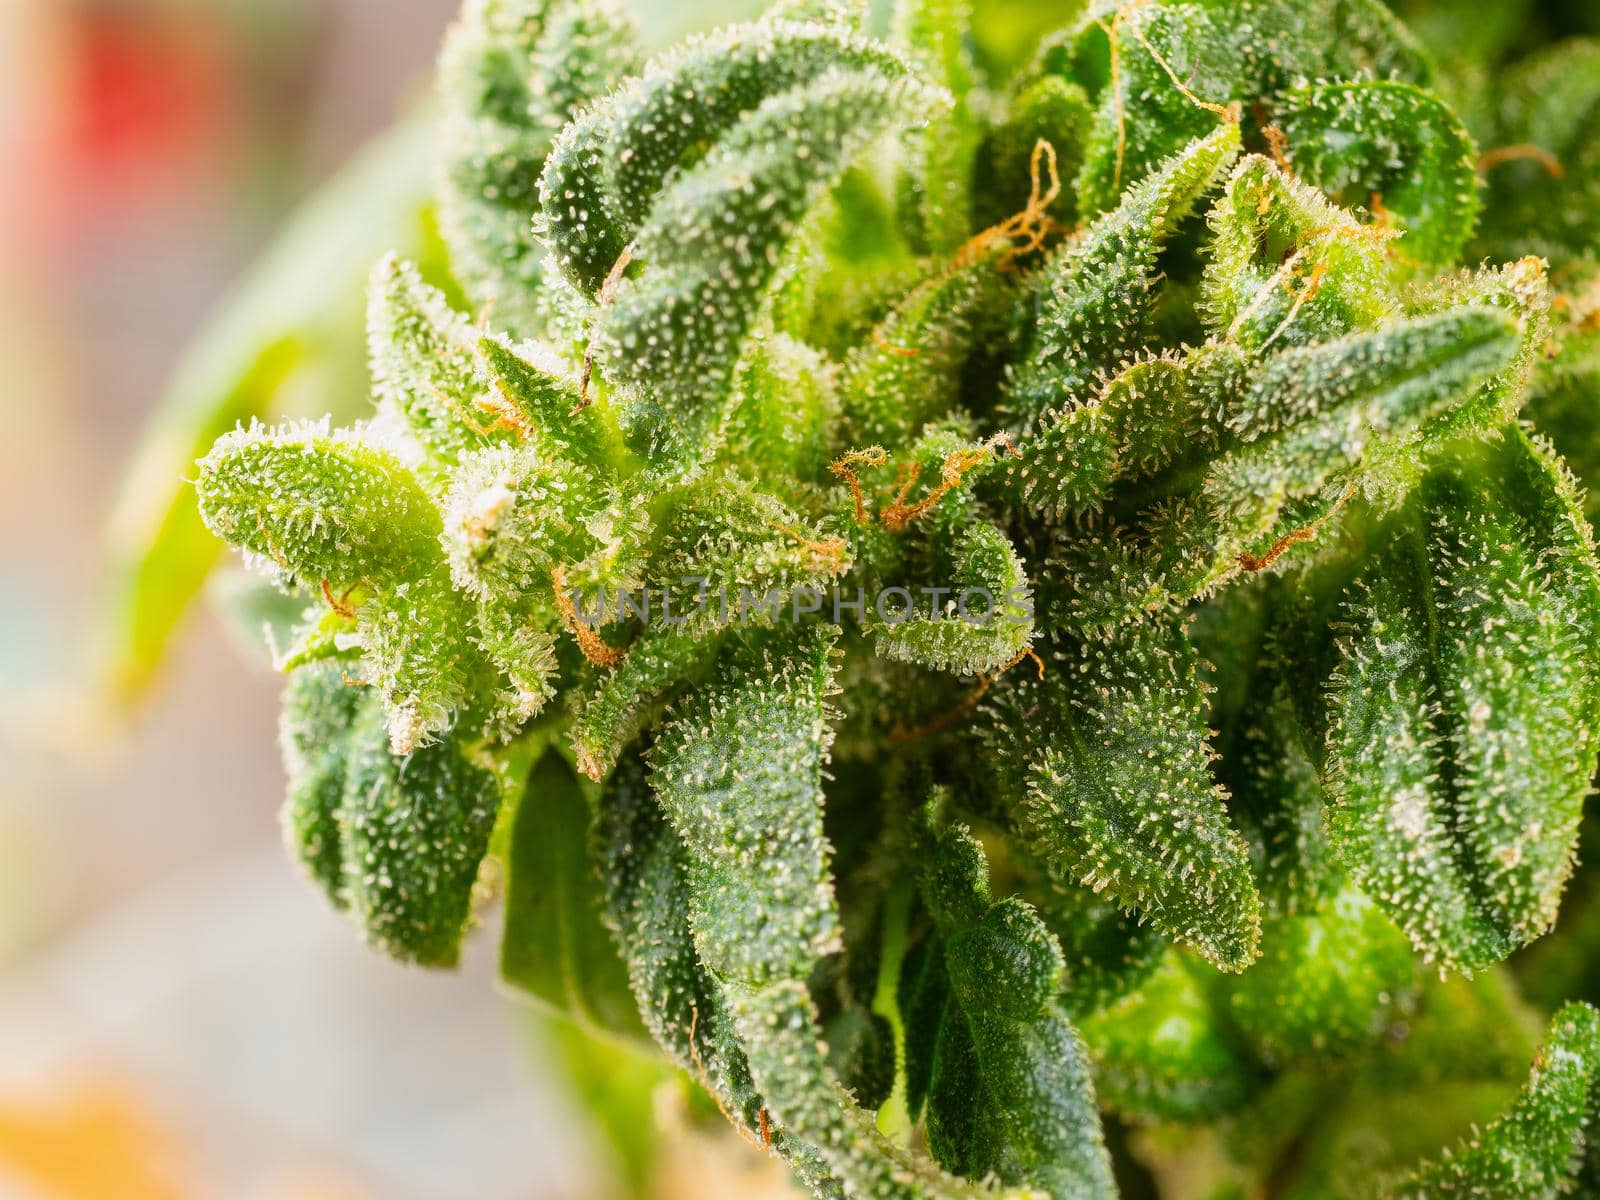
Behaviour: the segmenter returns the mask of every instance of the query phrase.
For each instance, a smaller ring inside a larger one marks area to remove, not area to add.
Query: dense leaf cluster
[[[648,1037],[711,1092],[722,1112],[823,1197],[1099,1196],[1202,1173],[1221,1195],[1542,1197],[1600,1184],[1600,1014],[1577,1000],[1594,935],[1592,880],[1576,886],[1578,942],[1555,937],[1517,960],[1533,1000],[1555,1013],[1528,1075],[1530,1013],[1503,963],[1557,925],[1600,744],[1600,568],[1575,475],[1600,465],[1600,47],[1573,39],[1519,61],[1532,13],[1470,32],[1450,5],[1413,5],[1419,28],[1458,30],[1433,53],[1379,0],[1105,0],[1063,5],[1029,59],[1008,66],[978,52],[986,5],[903,0],[885,37],[850,3],[798,0],[646,60],[625,17],[604,0],[470,0],[444,53],[438,213],[453,283],[392,254],[370,276],[368,331],[377,416],[356,426],[250,424],[222,437],[197,468],[200,514],[305,605],[281,643],[290,842],[313,876],[374,944],[407,961],[450,965],[492,880],[505,880],[507,979],[595,1028]]]

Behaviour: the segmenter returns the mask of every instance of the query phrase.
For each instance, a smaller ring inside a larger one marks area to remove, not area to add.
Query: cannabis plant
[[[1414,5],[1432,50],[1378,0],[1140,0],[1010,6],[903,0],[885,32],[852,3],[797,0],[647,59],[626,17],[604,0],[471,0],[439,65],[437,245],[421,263],[390,253],[371,271],[367,339],[376,412],[355,425],[244,423],[215,442],[193,475],[201,518],[297,601],[298,619],[279,637],[289,844],[308,873],[370,943],[403,961],[446,967],[501,894],[504,978],[597,1034],[651,1042],[816,1196],[1128,1195],[1527,1197],[1600,1193],[1600,1012],[1582,1002],[1600,968],[1594,881],[1582,876],[1562,915],[1600,739],[1600,570],[1577,477],[1600,465],[1600,42],[1549,40],[1577,17],[1559,7]]]

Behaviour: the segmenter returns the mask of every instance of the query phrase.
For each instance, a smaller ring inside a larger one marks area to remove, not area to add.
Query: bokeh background
[[[256,651],[204,605],[183,622],[166,663],[135,692],[105,677],[114,560],[127,515],[116,510],[140,433],[172,382],[182,350],[295,207],[378,131],[426,100],[430,64],[454,0],[0,0],[0,1200],[185,1200],[193,1198],[400,1200],[605,1197],[624,1166],[564,1082],[572,1045],[493,986],[493,936],[478,937],[459,976],[403,970],[364,950],[283,855],[276,815],[282,782],[275,749],[276,681]],[[782,1190],[760,1158],[684,1134],[650,1170],[656,1195],[757,1196]],[[753,4],[638,1],[651,44],[753,8]],[[356,379],[332,400],[351,412],[364,402]]]

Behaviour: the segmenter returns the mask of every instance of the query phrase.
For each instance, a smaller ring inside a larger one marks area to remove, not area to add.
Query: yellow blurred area
[[[138,1098],[116,1084],[88,1082],[61,1095],[32,1105],[9,1105],[0,1100],[0,1178],[11,1176],[37,1189],[40,1195],[75,1200],[181,1200],[192,1193],[181,1183],[184,1174],[176,1141],[151,1115],[141,1110]]]
[[[137,1092],[115,1080],[85,1080],[25,1104],[11,1105],[0,1099],[0,1184],[10,1180],[47,1200],[192,1200],[200,1195],[179,1136],[146,1107]],[[367,1200],[373,1194],[335,1172],[305,1169],[271,1183],[262,1194],[272,1200]]]

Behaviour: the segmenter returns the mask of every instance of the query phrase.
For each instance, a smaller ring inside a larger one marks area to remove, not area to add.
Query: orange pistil
[[[1254,573],[1271,568],[1291,547],[1313,540],[1326,522],[1336,516],[1356,491],[1356,485],[1351,483],[1330,511],[1309,524],[1293,531],[1279,539],[1264,555],[1258,557],[1245,553],[1239,554],[1239,564],[1245,572]]]
[[[1285,278],[1284,286],[1294,297],[1287,313],[1264,345],[1269,345],[1282,335],[1292,324],[1304,306],[1318,295],[1328,271],[1328,263],[1319,261],[1313,267],[1304,287],[1296,293],[1291,278]],[[1300,269],[1296,264],[1290,274],[1295,278],[1300,278]]]
[[[1552,297],[1551,304],[1552,311],[1564,318],[1571,329],[1580,332],[1593,332],[1600,329],[1600,281],[1591,281],[1580,294],[1558,294]]]
[[[352,619],[357,615],[355,609],[349,605],[349,598],[354,591],[354,587],[350,588],[340,597],[336,599],[332,592],[329,579],[323,578],[320,582],[320,588],[323,596],[329,608],[338,615],[347,619]]]
[[[924,725],[908,729],[904,728],[893,728],[888,735],[891,741],[901,743],[913,741],[942,732],[954,726],[973,711],[992,685],[991,677],[981,674],[976,688],[954,708]]]
[[[961,270],[978,261],[991,247],[1004,240],[1013,243],[1002,255],[1002,266],[1010,266],[1018,258],[1041,249],[1049,236],[1061,228],[1048,214],[1047,210],[1059,197],[1062,189],[1056,150],[1048,140],[1038,139],[1030,157],[1031,189],[1026,206],[1022,211],[977,234],[958,250],[952,260],[952,270]]]
[[[863,491],[859,477],[852,468],[857,465],[875,467],[883,465],[887,460],[887,453],[880,447],[873,447],[866,450],[852,451],[837,459],[829,465],[830,472],[848,484],[854,498],[856,522],[864,525],[868,519]]]
[[[1319,227],[1307,234],[1300,249],[1317,238],[1326,237],[1350,241],[1374,241],[1380,243],[1386,243],[1400,236],[1398,231],[1384,224],[1378,223],[1369,225],[1351,224],[1338,224]]]
[[[583,654],[590,662],[603,667],[614,667],[619,664],[625,655],[625,651],[607,644],[599,635],[594,627],[578,619],[571,597],[567,593],[564,570],[560,565],[552,569],[552,579],[557,607]]]
[[[948,493],[961,484],[966,474],[982,463],[992,454],[998,454],[1002,445],[1011,446],[1009,439],[1002,435],[978,449],[953,452],[945,459],[941,472],[941,480],[923,499],[915,503],[908,503],[907,498],[920,473],[920,464],[910,463],[901,469],[899,489],[894,500],[881,514],[882,523],[891,529],[903,530],[914,520],[931,510]]]
[[[1266,125],[1262,131],[1273,159],[1285,175],[1293,176],[1294,171],[1287,155],[1288,137],[1282,129],[1273,125]]]
[[[1123,19],[1129,12],[1145,6],[1150,0],[1131,0],[1112,15],[1109,25],[1102,19],[1095,21],[1107,38],[1109,46],[1110,90],[1114,101],[1117,127],[1117,149],[1113,185],[1115,191],[1121,191],[1126,159],[1127,136],[1125,103],[1123,94],[1120,32]],[[1167,75],[1179,93],[1196,106],[1217,115],[1230,124],[1239,124],[1243,107],[1237,102],[1224,105],[1201,99],[1177,74],[1165,57],[1156,50],[1140,28],[1135,27],[1135,35],[1145,50]]]
[[[268,528],[264,519],[257,515],[256,521],[263,544],[267,547],[268,555],[279,569],[291,575],[286,558],[278,547]]]
[[[895,345],[888,340],[880,328],[874,328],[871,334],[872,340],[877,347],[887,353],[897,357],[908,358],[915,358],[921,355],[920,348]]]
[[[1373,219],[1372,228],[1376,229],[1386,238],[1398,238],[1403,232],[1396,227],[1394,215],[1385,205],[1381,193],[1373,192],[1370,199],[1370,209]],[[1407,267],[1419,268],[1423,265],[1416,259],[1401,252],[1396,246],[1390,244],[1385,246],[1385,253],[1387,257]]]
[[[1109,48],[1110,88],[1115,107],[1117,131],[1116,161],[1113,182],[1113,191],[1120,192],[1126,156],[1126,113],[1121,81],[1120,26],[1127,9],[1121,9],[1113,15],[1109,27],[1103,20],[1096,22],[1108,38]]]
[[[1393,214],[1387,208],[1380,192],[1372,192],[1370,199],[1370,208],[1376,224],[1380,229],[1392,229],[1394,225]]]
[[[1566,173],[1564,166],[1554,154],[1539,146],[1527,142],[1494,148],[1483,153],[1478,160],[1477,167],[1480,174],[1485,174],[1506,162],[1531,160],[1539,163],[1553,179],[1562,180]]]
[[[1298,265],[1291,273],[1292,278],[1286,278],[1283,283],[1285,290],[1296,296],[1295,310],[1314,299],[1319,292],[1329,269],[1326,261],[1319,261],[1313,265],[1310,275],[1305,277],[1305,285],[1297,291],[1294,286],[1293,279],[1302,277]],[[1290,321],[1295,314],[1291,313]]]
[[[842,568],[847,547],[844,539],[836,537],[819,541],[807,537],[803,532],[785,524],[779,524],[775,527],[793,539],[814,558],[817,566],[825,571],[830,576],[838,573]]]
[[[1031,659],[1035,666],[1038,678],[1041,682],[1045,678],[1046,670],[1044,661],[1032,647],[1027,647],[1005,665],[998,674],[1002,675],[1018,664],[1024,659]]]
[[[966,474],[985,461],[990,454],[1022,457],[1009,434],[1001,432],[976,449],[956,451],[947,456],[942,466],[940,482],[921,500],[910,503],[909,496],[921,473],[921,463],[901,463],[897,477],[897,490],[893,499],[880,515],[883,525],[897,531],[903,530],[913,521],[931,510],[950,491],[961,484]],[[853,497],[857,524],[866,524],[870,519],[864,489],[854,468],[858,466],[880,467],[888,461],[888,453],[879,446],[844,454],[829,465],[830,472],[849,486]]]
[[[634,247],[630,243],[621,253],[609,272],[597,296],[597,313],[608,305],[612,298],[634,256]],[[595,350],[592,339],[585,351],[579,386],[579,400],[573,411],[574,417],[590,404],[590,389],[595,361]]]
[[[1179,93],[1197,107],[1213,113],[1229,124],[1238,124],[1241,118],[1242,109],[1238,101],[1227,106],[1204,100],[1194,93],[1186,83],[1179,79],[1175,71],[1165,57],[1159,53],[1149,41],[1142,29],[1135,27],[1135,34],[1145,50],[1167,75]],[[1272,133],[1268,132],[1269,143]]]
[[[450,404],[458,418],[474,433],[486,437],[502,431],[514,432],[525,439],[531,435],[530,430],[508,398],[501,390],[498,397],[479,397],[474,402],[474,408],[494,419],[486,423],[477,420],[457,401],[451,397]]]
[[[742,1139],[752,1146],[759,1145],[765,1148],[770,1146],[766,1128],[766,1113],[763,1107],[760,1114],[763,1128],[763,1140],[759,1143],[742,1122],[735,1119],[725,1106],[716,1088],[712,1085],[700,1053],[697,1040],[698,1006],[691,1000],[691,1020],[689,1032],[689,1052],[703,1087],[710,1095],[724,1119],[737,1131]]]
[[[1029,646],[1023,650],[1000,668],[994,675],[980,674],[976,688],[955,708],[924,725],[910,729],[898,728],[891,730],[889,736],[894,742],[908,742],[943,731],[955,725],[974,710],[983,697],[996,681],[1024,659],[1032,659],[1036,667],[1039,680],[1044,680],[1046,670],[1044,660]]]

